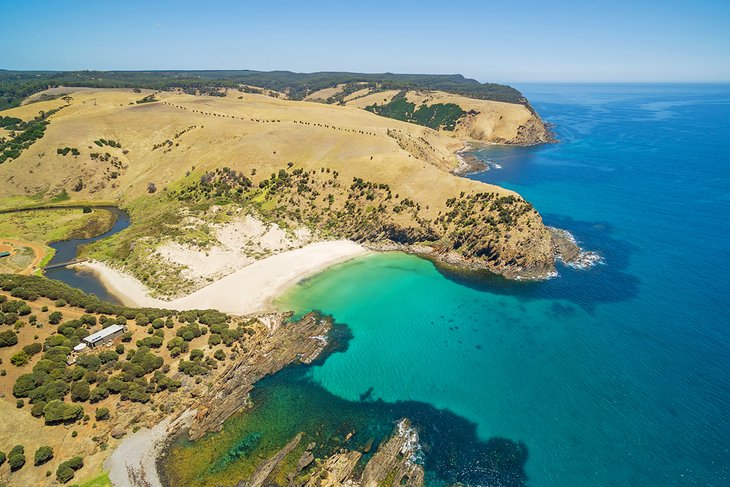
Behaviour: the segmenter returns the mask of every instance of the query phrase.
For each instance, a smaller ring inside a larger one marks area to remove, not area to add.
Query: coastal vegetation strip
[[[381,74],[345,73],[332,72],[316,73],[296,73],[285,71],[266,72],[245,70],[237,71],[158,71],[150,72],[118,71],[32,72],[0,70],[0,110],[17,106],[27,97],[51,87],[65,86],[103,88],[138,88],[158,90],[178,89],[193,94],[206,93],[215,96],[221,89],[240,88],[250,86],[286,94],[290,99],[299,100],[316,91],[342,84],[346,86],[344,96],[362,88],[361,84],[368,84],[380,90],[405,89],[439,90],[480,99],[526,104],[526,100],[519,91],[511,87],[493,83],[483,83],[457,75]]]
[[[373,104],[364,108],[379,115],[429,127],[436,130],[441,129],[451,131],[455,130],[457,122],[467,114],[460,106],[453,103],[439,103],[430,105],[422,104],[417,109],[415,103],[412,103],[407,100],[404,92],[402,92],[386,104],[380,105]]]

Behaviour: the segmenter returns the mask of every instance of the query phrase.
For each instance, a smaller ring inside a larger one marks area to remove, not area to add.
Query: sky
[[[486,82],[730,82],[730,0],[575,0],[467,1],[320,1],[166,1],[0,0],[0,69],[29,70],[99,70],[232,69],[422,73],[457,73]]]

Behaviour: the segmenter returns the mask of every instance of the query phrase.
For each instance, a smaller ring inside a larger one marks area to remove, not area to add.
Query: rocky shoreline
[[[553,257],[552,262],[528,267],[521,266],[503,267],[498,275],[491,268],[487,267],[481,259],[466,257],[455,251],[442,251],[432,246],[421,244],[404,244],[388,241],[369,242],[363,245],[368,249],[381,252],[398,251],[418,256],[432,261],[438,265],[443,265],[456,268],[463,271],[488,272],[508,279],[517,280],[537,281],[551,278],[558,274],[554,265],[558,262],[578,268],[584,268],[580,263],[585,260],[587,253],[580,248],[570,233],[566,231],[547,227],[551,235],[551,249]]]

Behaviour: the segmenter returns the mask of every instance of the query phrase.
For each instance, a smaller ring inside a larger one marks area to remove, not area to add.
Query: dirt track
[[[31,263],[26,268],[19,272],[19,274],[26,275],[30,275],[41,263],[46,253],[44,246],[39,244],[20,240],[6,238],[2,238],[0,241],[0,246],[5,247],[14,245],[27,247],[32,249],[34,253],[34,257]],[[9,251],[13,252],[11,247]],[[0,248],[1,251],[6,249]]]

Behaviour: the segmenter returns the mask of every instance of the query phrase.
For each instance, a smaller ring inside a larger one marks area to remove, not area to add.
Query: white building
[[[91,348],[111,342],[115,338],[122,335],[126,331],[126,327],[121,325],[113,324],[84,338],[83,341],[87,346]]]

